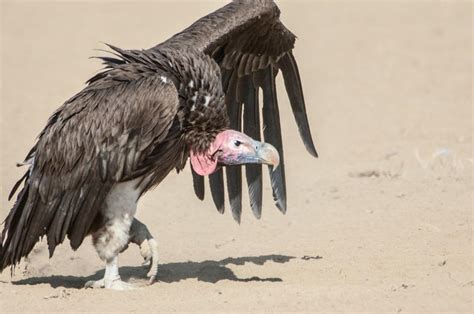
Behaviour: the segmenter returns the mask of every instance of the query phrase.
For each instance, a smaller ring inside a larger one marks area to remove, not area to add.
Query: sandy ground
[[[263,218],[257,222],[247,205],[241,226],[234,223],[230,214],[218,215],[209,199],[201,203],[193,195],[189,170],[181,175],[171,174],[158,189],[147,194],[140,203],[138,215],[159,239],[161,264],[158,284],[129,292],[81,289],[84,283],[103,274],[103,266],[88,239],[76,253],[65,243],[49,261],[43,244],[38,245],[27,261],[19,266],[12,278],[7,271],[0,275],[0,312],[19,311],[387,311],[395,312],[426,311],[471,312],[473,292],[472,213],[472,8],[470,2],[400,1],[377,2],[342,1],[280,2],[284,21],[299,37],[295,53],[299,62],[311,122],[320,156],[317,160],[309,157],[299,139],[286,97],[280,92],[288,176],[289,211],[285,217],[273,207],[267,179]],[[101,53],[92,49],[103,48],[102,41],[126,48],[147,48],[165,39],[207,13],[221,6],[223,2],[124,2],[89,1],[85,3],[2,1],[1,184],[0,218],[5,217],[11,205],[6,201],[9,190],[22,171],[13,166],[25,155],[50,114],[65,100],[82,88],[84,82],[100,68],[99,61],[86,59]],[[121,255],[121,274],[128,280],[144,287],[146,271],[135,246]]]

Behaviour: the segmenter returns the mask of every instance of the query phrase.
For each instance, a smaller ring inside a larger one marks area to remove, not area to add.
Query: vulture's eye
[[[238,140],[235,140],[233,143],[235,147],[239,147],[241,144],[242,143]]]

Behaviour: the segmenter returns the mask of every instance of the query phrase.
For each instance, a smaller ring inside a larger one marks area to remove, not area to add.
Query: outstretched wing
[[[173,133],[178,105],[177,91],[172,83],[165,84],[161,75],[139,65],[126,64],[128,60],[105,58],[108,68],[90,80],[88,87],[68,101],[53,114],[34,147],[28,155],[26,163],[30,165],[29,170],[14,188],[11,197],[23,180],[25,185],[18,195],[16,203],[5,221],[5,227],[0,239],[0,270],[16,263],[30,252],[39,238],[46,235],[51,256],[57,244],[68,237],[74,250],[78,247],[92,228],[107,195],[114,183],[141,177],[145,174],[158,177],[165,175],[176,166],[179,132]]]
[[[275,78],[280,70],[283,75],[286,89],[300,134],[306,148],[311,155],[317,157],[308,122],[300,77],[295,59],[292,53],[295,37],[279,20],[280,12],[275,3],[269,0],[241,0],[233,2],[213,13],[199,20],[182,32],[174,36],[164,43],[152,49],[164,47],[178,49],[189,47],[196,48],[210,55],[220,65],[228,112],[232,129],[242,130],[252,137],[259,140],[262,132],[265,141],[275,146],[280,154],[280,166],[274,171],[269,171],[276,205],[282,212],[286,213],[286,189],[284,159]],[[242,172],[240,166],[226,168],[227,188],[233,216],[239,223],[242,209]],[[262,165],[246,165],[245,169],[252,210],[257,218],[261,217],[262,201]],[[219,212],[224,212],[224,180],[223,169],[209,177],[212,197]],[[194,187],[198,197],[204,198],[204,178],[194,175]],[[263,108],[259,102],[259,93],[263,93]],[[262,114],[263,125],[260,124],[260,114]]]

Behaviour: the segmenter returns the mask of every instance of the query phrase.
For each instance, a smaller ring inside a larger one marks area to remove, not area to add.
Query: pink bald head
[[[279,165],[279,156],[277,151],[272,145],[256,141],[245,134],[234,130],[226,130],[219,133],[207,151],[203,153],[196,153],[191,150],[190,156],[192,166],[195,172],[202,176],[211,174],[217,170],[219,165],[233,165],[255,163],[259,163],[271,165],[275,168]]]

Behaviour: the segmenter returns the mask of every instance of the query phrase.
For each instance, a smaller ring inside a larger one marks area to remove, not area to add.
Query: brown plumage
[[[165,42],[151,49],[158,50],[164,47],[171,49],[181,49],[185,46],[192,47],[209,55],[218,63],[221,69],[222,82],[232,128],[241,129],[243,124],[244,132],[259,140],[262,128],[265,141],[274,145],[280,153],[280,167],[274,172],[270,171],[273,193],[277,206],[284,214],[286,210],[286,192],[285,173],[278,104],[276,96],[275,76],[282,70],[286,88],[301,137],[309,153],[317,158],[317,153],[313,143],[306,112],[301,82],[296,62],[292,52],[296,38],[279,20],[280,12],[274,1],[259,0],[255,1],[236,1],[217,11],[199,20],[182,32],[177,34]],[[226,168],[227,184],[232,212],[235,219],[239,222],[242,209],[242,182],[241,166]],[[246,174],[252,210],[258,219],[261,215],[262,205],[262,165],[246,165]],[[223,169],[209,177],[212,197],[219,212],[224,213],[224,194]],[[204,179],[194,176],[194,185],[199,198],[204,198]],[[260,126],[259,92],[263,92],[263,122],[265,127]]]
[[[87,235],[101,229],[108,222],[102,210],[106,196],[117,183],[138,179],[137,187],[140,195],[163,180],[170,171],[183,169],[191,151],[205,152],[218,133],[229,127],[243,131],[258,141],[262,133],[266,142],[273,144],[280,154],[280,166],[270,174],[276,205],[282,212],[286,212],[286,188],[279,114],[276,94],[275,77],[281,69],[300,134],[309,152],[317,157],[310,133],[298,70],[292,51],[296,37],[279,21],[279,8],[270,0],[236,1],[205,17],[163,43],[147,50],[123,50],[110,45],[115,57],[102,57],[106,69],[90,79],[83,90],[63,104],[52,116],[25,160],[29,168],[24,177],[14,186],[11,195],[23,184],[16,201],[6,220],[0,240],[0,270],[17,263],[30,252],[41,237],[46,236],[51,256],[58,244],[69,238],[73,249],[77,249]],[[245,165],[252,210],[260,218],[262,206],[262,166],[258,164]],[[235,219],[240,222],[242,179],[241,166],[226,167],[227,185],[232,212]],[[212,197],[219,211],[224,212],[224,172],[222,168],[209,177]],[[193,172],[195,190],[198,197],[204,199],[204,178]],[[263,109],[259,103],[259,92],[263,92]],[[260,125],[260,112],[263,116],[263,125]]]

